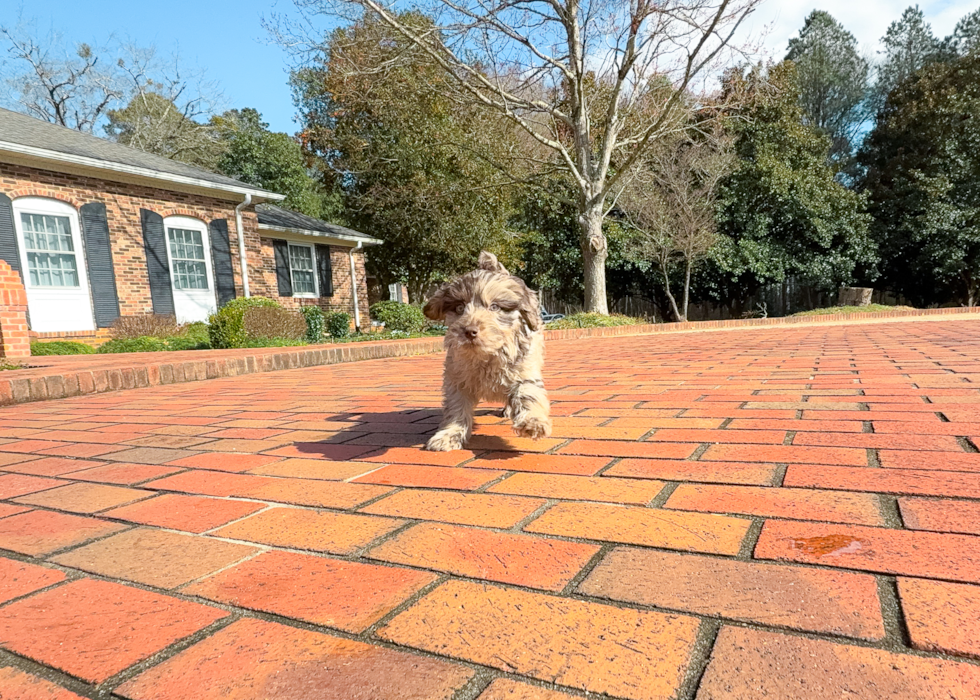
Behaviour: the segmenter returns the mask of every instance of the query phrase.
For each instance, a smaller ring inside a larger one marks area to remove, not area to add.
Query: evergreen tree
[[[868,234],[868,216],[863,213],[864,197],[838,184],[827,161],[830,145],[829,139],[804,122],[794,64],[786,61],[767,70],[760,68],[728,75],[725,88],[747,94],[747,104],[731,122],[735,134],[736,170],[720,185],[719,239],[710,256],[723,281],[713,285],[722,293],[744,299],[767,285],[793,277],[801,284],[828,291],[853,281],[862,270],[874,264],[874,246]]]
[[[883,46],[883,57],[877,68],[877,77],[873,93],[873,106],[876,112],[883,107],[890,92],[924,66],[943,58],[942,43],[933,35],[930,24],[926,23],[921,9],[916,5],[905,10],[900,19],[892,22],[881,42]]]
[[[796,64],[801,103],[807,122],[831,138],[831,159],[841,167],[846,167],[862,124],[865,120],[865,100],[869,85],[869,63],[859,52],[856,38],[827,12],[815,10],[807,18],[799,36],[790,40],[787,58]]]
[[[280,206],[321,219],[338,219],[340,206],[338,197],[325,189],[308,168],[299,140],[284,133],[271,132],[258,111],[250,108],[232,110],[212,119],[211,127],[219,136],[224,151],[216,165],[218,171],[252,185],[286,195]]]
[[[949,62],[930,65],[892,92],[859,157],[867,172],[863,185],[870,197],[870,210],[874,217],[873,234],[882,249],[881,273],[888,286],[918,305],[947,302],[956,298],[970,305],[977,304],[980,293],[980,110],[980,51]]]

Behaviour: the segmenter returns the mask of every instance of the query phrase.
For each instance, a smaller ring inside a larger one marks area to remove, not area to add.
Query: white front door
[[[207,225],[200,221],[186,217],[168,217],[164,222],[167,235],[167,244],[176,319],[180,323],[207,321],[208,316],[216,311],[216,301]]]
[[[89,331],[96,329],[89,291],[78,216],[76,210],[66,203],[51,199],[27,197],[18,199],[13,203],[23,275],[27,296],[31,330],[38,332],[56,332]]]

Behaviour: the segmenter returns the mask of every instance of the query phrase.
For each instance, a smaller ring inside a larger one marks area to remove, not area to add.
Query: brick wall
[[[30,356],[29,336],[27,318],[27,299],[25,290],[19,274],[12,269],[7,262],[0,260],[0,356],[11,359],[22,359]]]
[[[12,199],[27,196],[47,197],[66,202],[77,209],[87,202],[98,201],[105,202],[121,315],[131,315],[152,312],[139,210],[143,207],[163,216],[183,215],[209,222],[215,219],[227,219],[233,248],[237,251],[234,209],[235,203],[214,198],[55,172],[22,166],[0,163],[0,190]],[[253,210],[243,212],[248,248],[258,247],[257,221]],[[234,261],[237,291],[241,294],[239,265]]]
[[[330,246],[334,295],[330,297],[306,298],[279,297],[272,237],[262,236],[261,241],[261,250],[249,254],[250,292],[254,295],[276,298],[286,308],[298,308],[305,305],[318,305],[325,311],[341,311],[353,315],[350,266],[347,247]],[[358,304],[362,328],[366,329],[370,327],[368,292],[363,250],[354,254],[357,282]]]
[[[117,291],[122,316],[149,313],[152,309],[139,211],[143,207],[164,216],[183,215],[207,222],[224,218],[228,223],[237,296],[243,295],[234,207],[236,203],[215,198],[56,172],[0,162],[0,191],[12,199],[28,196],[44,197],[66,202],[77,209],[87,202],[100,201],[106,205]],[[270,239],[261,238],[254,208],[248,207],[242,213],[252,294],[278,298]],[[335,294],[321,305],[325,308],[351,312],[350,275],[346,248],[332,248]],[[367,324],[367,299],[363,253],[356,255],[362,323]],[[285,306],[294,307],[316,300],[279,299]],[[46,333],[44,339],[67,337]]]

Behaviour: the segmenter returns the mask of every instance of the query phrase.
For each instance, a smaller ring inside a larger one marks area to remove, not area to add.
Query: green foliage
[[[46,342],[36,341],[30,343],[31,356],[69,355],[90,354],[95,353],[95,348],[80,342],[70,341],[50,341]]]
[[[978,9],[962,18],[957,24],[952,35],[945,40],[944,45],[946,52],[960,56],[965,56],[971,52],[980,50],[980,7]]]
[[[872,313],[882,312],[905,311],[915,310],[911,307],[905,306],[892,306],[877,304],[870,304],[866,306],[841,306],[829,307],[800,312],[791,315],[796,316],[815,316],[845,314]]]
[[[616,314],[604,315],[596,313],[578,313],[547,323],[546,328],[550,330],[558,330],[582,328],[612,327],[650,323],[645,319]]]
[[[426,324],[426,318],[419,307],[395,301],[382,301],[374,304],[370,307],[370,314],[374,320],[384,323],[387,332],[398,331],[409,333],[420,333]]]
[[[327,334],[332,338],[347,338],[350,334],[351,315],[343,312],[329,312],[325,317]]]
[[[854,143],[866,117],[864,105],[869,83],[870,64],[860,53],[856,38],[827,12],[814,10],[807,18],[797,37],[790,40],[786,59],[796,63],[801,104],[808,124],[814,126],[831,139],[831,158],[840,166],[847,166]]]
[[[870,210],[874,217],[873,233],[881,248],[883,278],[890,289],[897,291],[918,306],[945,302],[955,298],[972,305],[980,300],[980,118],[980,52],[975,51],[957,60],[929,65],[892,92],[859,157],[867,172],[862,184],[870,198]]]
[[[502,152],[513,145],[498,122],[479,109],[445,98],[446,74],[430,57],[370,15],[361,20],[331,34],[324,59],[292,74],[291,81],[302,124],[302,139],[309,153],[322,159],[324,177],[334,176],[333,186],[342,192],[350,225],[385,240],[385,245],[370,250],[367,264],[385,289],[389,283],[406,282],[411,302],[418,303],[432,281],[470,269],[481,249],[496,250],[504,245],[508,198],[501,190],[502,175],[476,152]],[[431,30],[432,22],[416,12],[399,16],[424,31]]]
[[[325,325],[324,312],[317,306],[304,306],[300,310],[304,317],[307,326],[306,339],[308,343],[316,343],[320,342],[324,334]]]
[[[279,303],[274,300],[262,297],[240,297],[230,301],[215,313],[210,315],[208,321],[208,327],[210,346],[216,349],[222,349],[246,347],[248,336],[245,329],[244,315],[247,308],[262,307],[280,308]]]
[[[926,65],[946,57],[941,42],[933,35],[930,25],[926,23],[921,9],[917,5],[908,7],[903,13],[900,19],[892,22],[881,40],[883,57],[877,68],[877,77],[872,96],[872,105],[875,111],[882,109],[890,92]]]
[[[240,110],[232,110],[212,119],[212,125],[225,145],[224,153],[217,163],[217,170],[246,183],[287,195],[281,206],[316,218],[331,219],[339,215],[339,201],[336,195],[326,190],[312,175],[305,158],[299,141],[285,133],[271,132],[258,111],[248,108]]]
[[[197,350],[210,349],[210,342],[206,331],[203,336],[199,335],[189,335],[178,336],[166,339],[167,350],[174,351]]]
[[[141,352],[152,352],[165,351],[171,349],[166,340],[161,339],[148,336],[144,336],[136,338],[125,338],[113,339],[101,345],[98,349],[98,354],[130,353]]]
[[[512,272],[523,278],[532,289],[552,291],[558,298],[571,303],[582,304],[584,300],[583,267],[581,240],[582,234],[577,219],[573,188],[567,181],[555,178],[549,181],[541,188],[529,188],[522,192],[511,226],[523,233],[516,242],[521,263]],[[630,233],[608,217],[602,226],[609,245],[609,255],[606,262],[607,291],[613,299],[633,293],[647,294],[660,283],[649,261],[633,259],[629,253]]]
[[[829,139],[803,123],[794,64],[785,62],[767,70],[760,68],[728,76],[726,89],[740,91],[749,98],[730,128],[735,132],[736,170],[720,185],[719,237],[712,254],[714,292],[719,300],[744,299],[762,287],[794,276],[801,284],[827,290],[849,283],[875,262],[875,247],[868,234],[869,218],[863,211],[865,198],[839,185],[827,163]]]

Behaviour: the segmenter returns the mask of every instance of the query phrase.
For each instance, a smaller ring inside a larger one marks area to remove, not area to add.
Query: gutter
[[[362,241],[358,241],[357,245],[348,251],[350,264],[352,292],[352,297],[355,325],[356,332],[360,332],[361,326],[357,290],[357,282],[354,258],[354,253],[363,248]]]
[[[304,236],[327,238],[344,241],[363,243],[365,245],[381,245],[383,241],[372,237],[361,235],[353,235],[357,232],[346,233],[321,231],[292,227],[288,227],[266,224],[260,222],[259,227],[260,231],[271,231],[296,234]]]
[[[271,201],[282,201],[286,196],[245,185],[238,186],[232,183],[221,184],[201,178],[164,172],[148,168],[109,161],[87,156],[76,155],[13,143],[0,140],[0,151],[30,159],[40,159],[50,162],[94,169],[104,172],[111,172],[161,182],[166,182],[203,189],[249,196],[253,195]],[[34,162],[30,162],[31,167],[44,167]]]
[[[243,292],[244,297],[248,298],[250,295],[248,277],[248,272],[247,255],[244,236],[242,214],[242,210],[251,203],[252,197],[250,193],[246,193],[244,201],[235,206],[236,228],[238,240]]]

